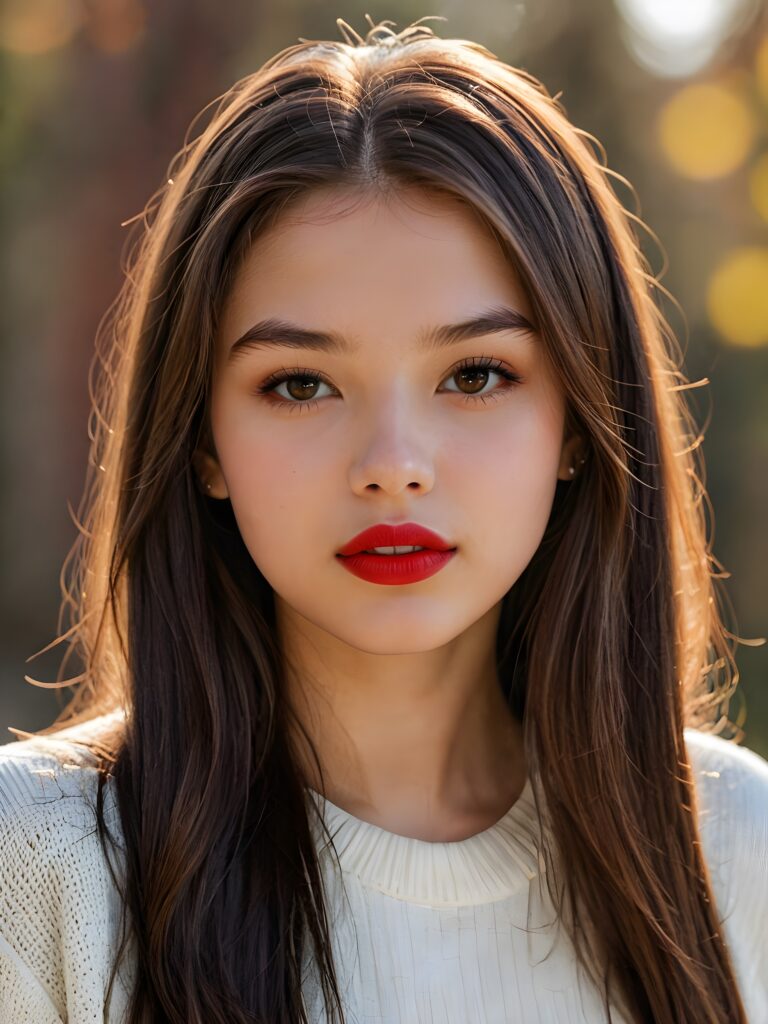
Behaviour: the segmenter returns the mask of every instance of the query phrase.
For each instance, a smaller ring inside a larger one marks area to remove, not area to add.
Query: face
[[[503,305],[532,322],[531,307],[516,276],[482,222],[467,207],[423,191],[403,191],[395,198],[366,198],[350,206],[350,194],[327,190],[306,196],[248,251],[224,304],[216,348],[210,411],[215,454],[196,453],[195,465],[210,498],[229,498],[246,547],[274,591],[280,621],[305,622],[359,651],[387,654],[427,651],[451,642],[499,604],[531,559],[542,538],[551,509],[557,478],[569,479],[577,439],[564,437],[565,402],[538,335],[528,328],[491,329],[449,344],[425,344],[424,337],[435,328],[463,322]],[[457,550],[440,572],[416,582],[387,586],[351,575],[335,555],[348,540],[374,523],[416,522],[438,533]],[[281,344],[267,330],[260,341],[231,347],[257,323],[271,318],[337,336],[347,347],[328,349]]]

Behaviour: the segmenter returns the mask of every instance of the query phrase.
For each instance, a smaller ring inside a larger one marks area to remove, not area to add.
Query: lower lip
[[[421,551],[394,555],[382,555],[359,553],[349,556],[337,556],[342,565],[354,575],[369,582],[386,585],[400,585],[418,582],[433,576],[449,562],[456,553],[456,549],[441,551],[425,549]]]

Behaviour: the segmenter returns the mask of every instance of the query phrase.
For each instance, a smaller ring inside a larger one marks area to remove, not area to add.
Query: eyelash
[[[282,383],[295,378],[307,382],[324,383],[333,388],[331,383],[322,375],[304,368],[295,367],[290,369],[284,368],[270,375],[256,390],[256,394],[263,397],[277,405],[287,406],[292,413],[294,408],[313,408],[321,400],[315,398],[304,401],[273,396],[274,390]],[[502,397],[523,380],[519,375],[507,369],[500,360],[493,360],[481,356],[465,360],[454,368],[447,377],[452,377],[463,370],[468,369],[483,371],[491,371],[502,377],[508,383],[487,395],[464,395],[464,400],[470,402],[480,401],[484,403]],[[448,392],[456,395],[461,392]]]

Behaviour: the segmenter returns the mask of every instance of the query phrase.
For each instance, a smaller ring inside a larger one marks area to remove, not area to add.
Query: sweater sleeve
[[[104,1019],[105,989],[114,948],[119,903],[98,838],[92,804],[97,779],[95,770],[75,759],[61,759],[33,740],[0,745],[0,1020],[23,1024],[96,1024]]]
[[[44,987],[15,948],[4,936],[0,934],[0,1020],[19,1022],[19,1024],[65,1024],[59,1010]]]
[[[768,762],[753,751],[716,736],[686,728],[685,739],[697,793],[699,827],[703,851],[712,881],[716,904],[750,1024],[768,1021]]]

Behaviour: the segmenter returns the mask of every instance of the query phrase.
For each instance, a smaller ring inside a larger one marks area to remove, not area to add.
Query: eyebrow
[[[256,323],[231,345],[227,358],[229,362],[247,349],[269,349],[276,346],[313,349],[338,354],[352,354],[359,350],[360,345],[353,345],[339,333],[309,329],[278,318],[267,318]],[[499,305],[456,323],[433,328],[421,333],[418,339],[419,346],[427,350],[435,350],[486,334],[510,331],[535,333],[535,327],[520,311],[503,305]]]

